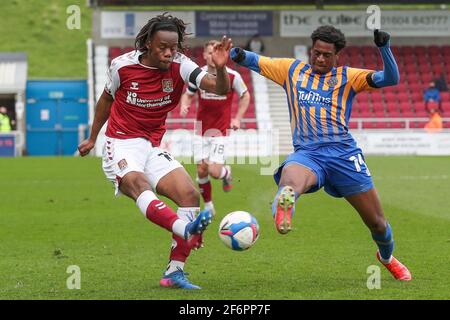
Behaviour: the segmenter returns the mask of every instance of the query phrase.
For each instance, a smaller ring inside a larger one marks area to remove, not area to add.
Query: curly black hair
[[[330,25],[326,25],[324,26],[320,26],[310,35],[314,45],[317,40],[320,40],[325,42],[334,44],[336,52],[337,54],[341,50],[346,46],[346,42],[344,34],[338,29]]]
[[[183,44],[185,37],[190,34],[185,32],[187,24],[180,19],[172,16],[166,12],[161,15],[159,15],[149,20],[146,25],[142,27],[135,40],[135,49],[144,52],[148,51],[146,44],[150,40],[154,33],[160,30],[178,32],[178,47],[179,51],[184,52],[184,48]]]

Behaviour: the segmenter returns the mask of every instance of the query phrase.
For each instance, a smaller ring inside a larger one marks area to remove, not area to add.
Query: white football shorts
[[[120,180],[128,173],[134,171],[144,173],[147,177],[153,190],[156,191],[156,187],[160,179],[175,169],[183,166],[177,160],[166,151],[160,148],[152,146],[151,142],[143,138],[121,139],[106,137],[103,153],[103,158],[102,167],[107,179],[113,183],[115,187],[115,195],[117,196],[121,194],[119,187]]]
[[[202,137],[196,135],[195,137],[193,149],[194,153],[194,163],[200,163],[203,159],[208,163],[224,164],[226,157],[226,150],[228,137],[221,136],[219,137]]]

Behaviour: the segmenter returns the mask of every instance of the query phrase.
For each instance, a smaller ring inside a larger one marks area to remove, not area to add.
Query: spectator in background
[[[9,132],[12,130],[11,127],[11,122],[10,118],[7,113],[7,108],[4,106],[0,106],[0,132],[4,133],[5,132]]]
[[[424,128],[427,132],[432,133],[442,131],[443,126],[443,122],[441,117],[438,112],[435,112],[431,114],[429,122],[426,124]]]
[[[436,87],[435,82],[430,82],[429,86],[424,92],[424,98],[426,109],[429,113],[431,115],[432,115],[436,112],[442,112],[441,107],[441,99],[439,91]]]
[[[264,42],[262,40],[259,35],[260,34],[256,34],[250,38],[245,47],[245,50],[251,51],[256,53],[259,54],[263,54],[265,50]]]
[[[441,73],[439,77],[434,80],[436,88],[437,88],[439,92],[444,92],[448,91],[448,88],[446,80],[445,75],[444,73]]]

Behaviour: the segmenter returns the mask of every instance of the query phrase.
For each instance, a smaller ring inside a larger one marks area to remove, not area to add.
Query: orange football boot
[[[385,264],[381,261],[381,257],[379,251],[377,251],[376,255],[378,260],[386,267],[393,276],[396,279],[402,281],[410,281],[412,278],[410,271],[408,270],[406,266],[405,266],[394,257],[392,256],[391,262],[386,264]]]
[[[293,188],[289,186],[284,186],[279,195],[278,202],[275,217],[275,221],[276,227],[278,232],[282,234],[287,234],[291,229],[291,219],[294,206],[295,202],[295,196]]]

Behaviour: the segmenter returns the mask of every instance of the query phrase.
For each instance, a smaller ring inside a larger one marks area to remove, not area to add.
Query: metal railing
[[[364,122],[365,123],[372,122],[370,123],[382,122],[386,123],[387,122],[392,122],[396,123],[403,122],[405,123],[405,128],[391,128],[394,129],[399,129],[404,130],[417,129],[419,128],[411,128],[411,123],[414,122],[426,122],[430,121],[430,118],[426,117],[408,118],[404,118],[386,117],[378,118],[380,117],[372,118],[374,117],[366,118],[357,118],[355,117],[350,119],[350,122],[357,122],[358,125],[356,129],[359,130],[366,129],[362,127]],[[444,122],[450,122],[450,118],[448,117],[443,117],[442,120]]]

